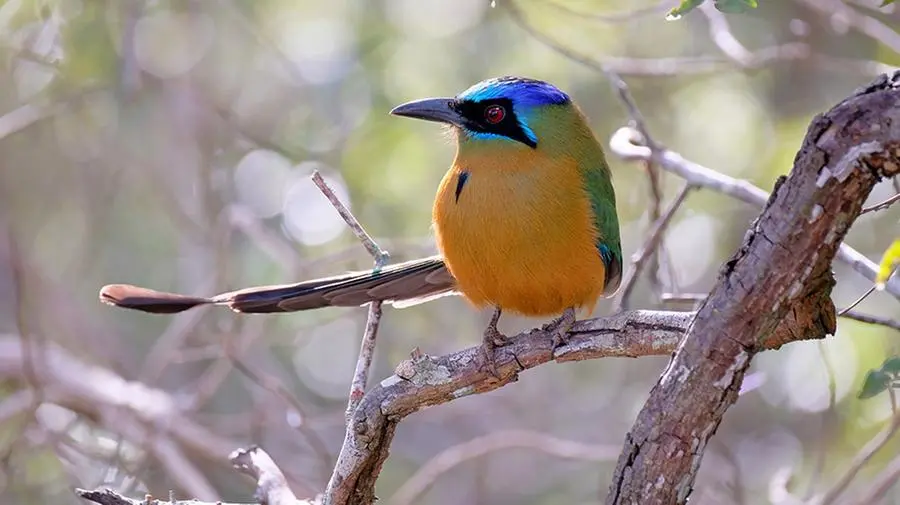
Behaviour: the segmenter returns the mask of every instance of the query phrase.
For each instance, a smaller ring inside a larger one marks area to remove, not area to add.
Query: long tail
[[[377,273],[372,271],[350,273],[334,277],[311,280],[294,284],[253,287],[205,298],[156,291],[131,285],[117,284],[104,286],[100,292],[101,303],[152,313],[168,314],[181,312],[202,305],[225,305],[237,312],[250,313],[291,312],[331,306],[359,306],[371,301],[393,302],[397,305],[409,305],[445,294],[451,294],[455,288],[455,280],[446,268],[440,255],[387,266]]]

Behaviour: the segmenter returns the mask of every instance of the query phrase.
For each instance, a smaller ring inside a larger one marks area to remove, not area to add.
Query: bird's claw
[[[481,350],[484,360],[482,370],[491,375],[495,378],[499,379],[499,373],[497,365],[495,352],[496,348],[507,345],[511,340],[499,331],[496,326],[499,319],[499,311],[497,311],[483,335],[483,340]]]
[[[569,336],[568,333],[576,321],[576,316],[574,308],[567,308],[561,316],[544,325],[541,330],[552,334],[552,340],[551,344],[553,349],[566,344]]]

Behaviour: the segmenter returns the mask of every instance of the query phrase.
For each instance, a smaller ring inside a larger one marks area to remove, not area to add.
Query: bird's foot
[[[499,374],[496,361],[495,350],[499,347],[507,345],[510,341],[509,337],[503,334],[498,330],[497,325],[499,321],[501,311],[498,307],[494,313],[488,326],[484,332],[481,350],[484,360],[482,370],[494,377],[499,379]]]
[[[552,334],[552,350],[568,342],[568,333],[576,321],[576,316],[575,309],[571,307],[566,309],[561,316],[544,325],[541,329]]]

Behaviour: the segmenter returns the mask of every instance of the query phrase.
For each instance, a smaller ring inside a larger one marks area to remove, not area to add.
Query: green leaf
[[[884,7],[888,5],[893,3],[895,1],[893,0],[883,0],[883,1],[880,7]]]
[[[858,398],[863,399],[871,398],[885,391],[889,386],[891,378],[890,378],[889,374],[880,369],[870,370],[865,379],[862,387],[858,395]]]
[[[758,0],[715,0],[715,7],[720,11],[726,13],[743,13],[758,7]]]
[[[703,0],[682,0],[680,5],[670,10],[667,15],[666,19],[671,21],[679,19],[685,14],[699,6],[705,1]]]
[[[887,359],[883,364],[880,369],[882,371],[886,373],[891,375],[895,375],[900,374],[900,356],[896,356]]]
[[[758,8],[758,0],[714,0],[715,7],[720,11],[726,13],[742,13],[754,8]],[[666,19],[671,21],[679,19],[684,15],[703,4],[704,0],[683,0],[680,4],[668,12]]]
[[[879,266],[879,271],[875,280],[876,286],[879,290],[883,290],[887,281],[897,266],[900,266],[900,239],[895,239],[889,248],[885,251]]]

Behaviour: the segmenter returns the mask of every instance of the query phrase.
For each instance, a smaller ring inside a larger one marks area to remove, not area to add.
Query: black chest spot
[[[455,191],[455,201],[458,202],[462,191],[466,183],[469,178],[469,172],[465,171],[461,171],[457,178],[457,183]]]

